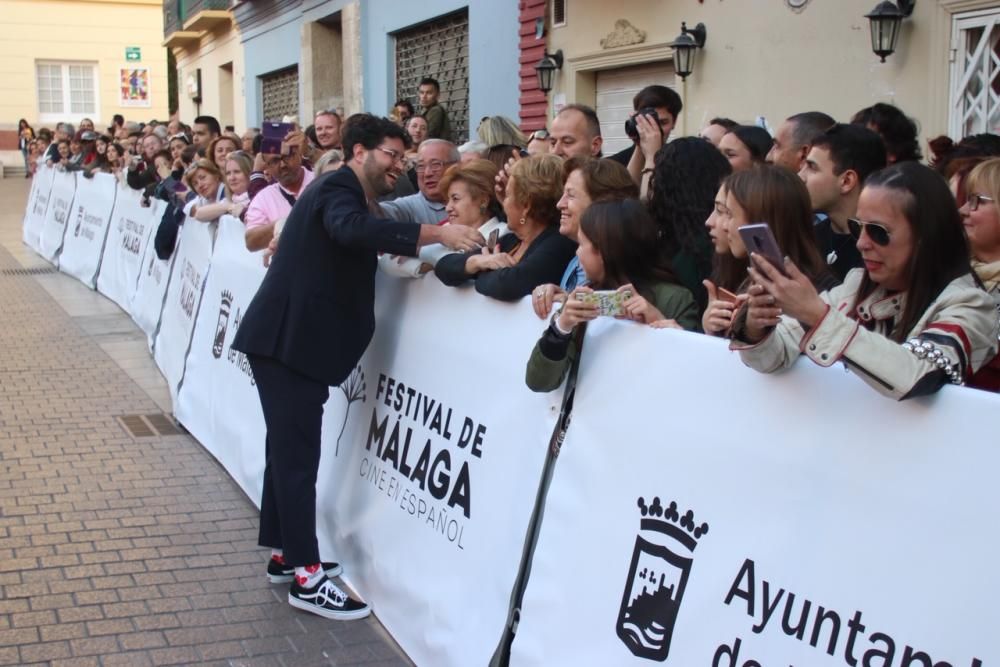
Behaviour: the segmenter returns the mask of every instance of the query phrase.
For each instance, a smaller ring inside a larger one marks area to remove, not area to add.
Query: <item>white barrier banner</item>
[[[1000,580],[992,576],[996,555],[990,532],[998,514],[996,433],[989,415],[1000,414],[1000,396],[948,386],[936,396],[898,404],[878,395],[852,374],[802,361],[789,373],[767,377],[745,367],[719,340],[678,331],[642,329],[627,323],[596,322],[587,335],[571,424],[556,467],[510,661],[513,667],[540,665],[672,665],[682,667],[836,667],[982,667],[1000,664],[1000,646],[995,637]]]
[[[152,351],[155,336],[160,324],[163,307],[177,254],[177,247],[167,260],[159,260],[154,247],[155,228],[153,229],[146,245],[138,281],[128,309],[133,319],[147,335],[149,347]]]
[[[40,244],[40,253],[49,261],[55,264],[63,243],[68,219],[76,188],[76,173],[55,170],[49,200],[43,220]]]
[[[95,288],[97,273],[100,267],[101,259],[115,198],[117,179],[111,174],[97,173],[91,178],[79,177],[68,226],[59,258],[59,270],[75,277],[89,287]]]
[[[152,254],[152,260],[158,261],[152,247],[152,240],[167,204],[161,200],[152,198],[150,207],[143,207],[141,192],[119,185],[111,218],[111,222],[96,284],[97,289],[131,314],[132,299],[136,292],[140,274],[144,266],[142,262],[148,246]],[[168,271],[169,264],[164,263],[161,272]],[[163,292],[161,290],[157,304],[161,304]]]
[[[185,361],[190,343],[205,281],[211,263],[214,223],[203,223],[189,217],[182,226],[162,310],[153,348],[154,358],[168,385],[174,403],[176,404],[177,391],[183,378]]]
[[[341,388],[333,388],[325,411],[317,515],[321,555],[341,559],[348,580],[371,605],[383,624],[417,665],[487,665],[502,631],[549,438],[556,419],[558,397],[533,395],[523,383],[523,364],[544,326],[533,314],[528,303],[504,304],[481,297],[470,289],[451,289],[432,279],[413,281],[378,275],[376,334],[360,365]]]
[[[259,503],[264,469],[264,435],[266,430],[256,388],[245,354],[230,348],[244,314],[263,278],[262,252],[251,253],[245,248],[245,226],[236,218],[224,216],[220,221],[212,259],[184,373],[184,379],[174,407],[175,415],[188,431],[213,454],[255,503]]]
[[[45,213],[47,208],[55,169],[44,166],[38,169],[32,179],[32,184],[26,209],[23,227],[23,242],[33,250],[40,253],[41,249],[40,243]]]

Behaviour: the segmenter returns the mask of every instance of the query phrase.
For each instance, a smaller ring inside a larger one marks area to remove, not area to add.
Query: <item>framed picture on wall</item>
[[[120,69],[120,105],[126,107],[151,107],[149,86],[150,82],[149,69],[145,67],[129,67]]]

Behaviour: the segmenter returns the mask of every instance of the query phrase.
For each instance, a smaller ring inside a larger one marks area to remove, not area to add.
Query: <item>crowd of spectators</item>
[[[529,361],[528,383],[537,390],[557,387],[577,349],[576,336],[600,312],[591,292],[621,292],[616,316],[654,327],[676,327],[729,339],[746,364],[768,373],[787,367],[802,353],[823,367],[841,361],[879,391],[898,398],[926,394],[949,382],[1000,390],[1000,363],[996,359],[1000,296],[1000,138],[990,135],[929,141],[930,166],[923,165],[916,123],[893,105],[877,104],[859,111],[845,123],[817,110],[790,114],[774,132],[719,116],[709,121],[696,137],[670,138],[683,101],[671,88],[652,84],[636,94],[626,130],[634,142],[623,151],[604,157],[600,122],[594,110],[580,103],[562,106],[548,127],[526,134],[511,119],[498,115],[481,118],[473,140],[456,146],[437,80],[424,78],[418,88],[419,107],[401,98],[388,113],[409,140],[391,192],[372,204],[381,216],[398,221],[461,225],[481,231],[482,249],[458,254],[438,245],[421,248],[419,257],[382,256],[379,268],[395,276],[420,278],[431,272],[445,285],[467,285],[492,298],[514,301],[530,295],[536,314],[552,320]],[[320,110],[305,128],[295,122],[279,144],[262,149],[262,130],[250,127],[240,136],[210,116],[141,124],[118,116],[100,132],[89,119],[36,131],[22,119],[18,135],[29,178],[42,164],[92,175],[109,172],[145,199],[166,201],[155,243],[160,256],[169,258],[184,220],[211,223],[227,213],[245,222],[247,249],[277,252],[281,226],[305,188],[352,157],[340,148],[346,120],[335,110]],[[784,259],[780,266],[747,245],[741,227],[764,222]]]

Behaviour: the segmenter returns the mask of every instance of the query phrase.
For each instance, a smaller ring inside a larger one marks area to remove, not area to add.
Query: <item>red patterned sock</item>
[[[272,549],[271,558],[274,561],[284,566],[285,562],[283,555],[283,551],[280,549]]]
[[[295,575],[296,581],[300,587],[307,588],[312,588],[318,584],[325,575],[320,563],[316,563],[302,567],[299,566],[295,567]]]

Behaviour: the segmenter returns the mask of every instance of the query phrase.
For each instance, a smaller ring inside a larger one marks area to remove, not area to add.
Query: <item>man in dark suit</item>
[[[342,571],[336,563],[320,563],[316,534],[316,481],[320,454],[322,411],[331,387],[342,383],[360,359],[374,332],[374,279],[378,251],[411,256],[424,244],[440,243],[458,250],[468,250],[485,243],[478,232],[459,225],[439,226],[387,221],[371,214],[377,198],[392,191],[402,172],[407,135],[391,121],[362,113],[347,120],[343,141],[347,162],[343,168],[320,178],[303,192],[292,209],[270,267],[237,332],[233,347],[247,354],[259,394],[267,428],[265,473],[261,505],[260,545],[273,548],[267,576],[274,583],[290,582],[289,603],[323,617],[346,620],[368,616],[368,605],[351,598],[328,578]]]

